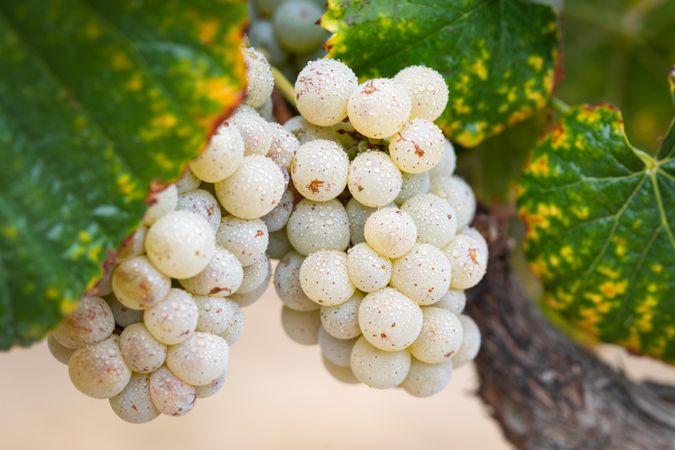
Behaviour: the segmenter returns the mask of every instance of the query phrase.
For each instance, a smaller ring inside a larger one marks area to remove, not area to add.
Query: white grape
[[[463,335],[462,325],[457,315],[447,310],[431,306],[422,308],[423,316],[423,322],[422,329],[418,337],[410,347],[410,351],[414,357],[425,363],[432,364],[437,364],[449,361],[461,347]]]
[[[452,280],[451,287],[455,289],[468,289],[478,284],[485,274],[487,265],[487,256],[483,251],[480,244],[474,239],[466,235],[460,234],[453,238],[450,242],[443,250],[450,263],[452,271]]]
[[[394,80],[404,87],[410,98],[412,106],[411,111],[411,116],[415,118],[422,118],[431,121],[435,120],[443,113],[448,101],[448,88],[442,75],[435,70],[424,66],[409,66],[397,73]]]
[[[421,305],[429,305],[439,301],[448,290],[451,282],[451,266],[443,251],[430,244],[415,244],[411,251],[402,257],[394,260],[392,270],[391,285]]]
[[[261,117],[255,109],[247,105],[241,105],[230,117],[227,122],[235,126],[242,138],[244,145],[244,156],[259,155],[261,156],[266,154],[270,147],[272,137],[271,133],[271,129],[267,121]]]
[[[408,375],[401,385],[404,390],[415,397],[428,397],[441,392],[449,383],[453,373],[453,366],[452,362],[447,362],[439,364],[429,364],[413,359],[411,365]]]
[[[244,267],[251,265],[264,254],[267,248],[269,240],[269,235],[267,227],[262,219],[241,219],[234,216],[227,216],[222,219],[216,234],[216,241],[218,245],[232,253]]]
[[[256,259],[251,265],[244,267],[243,274],[243,279],[237,293],[242,294],[246,294],[255,290],[263,284],[268,278],[271,272],[271,268],[269,260],[266,255],[263,254]]]
[[[209,333],[195,332],[186,340],[177,345],[170,347],[167,354],[166,364],[173,374],[183,381],[194,386],[207,385],[225,373],[227,369],[229,360],[229,347],[226,341],[219,336]]]
[[[283,305],[281,315],[281,319],[282,327],[287,335],[295,342],[304,345],[314,345],[318,343],[318,335],[321,322],[318,311],[306,311],[302,312],[293,310]]]
[[[485,238],[475,227],[470,227],[463,230],[461,234],[468,236],[474,239],[480,246],[481,254],[485,255],[486,257],[489,256],[489,249]]]
[[[113,295],[105,296],[105,299],[112,312],[116,324],[121,327],[124,328],[132,324],[143,320],[143,311],[129,308],[118,301]]]
[[[295,116],[287,121],[283,126],[287,130],[293,134],[298,140],[300,145],[301,145],[314,140],[331,140],[336,142],[340,141],[337,133],[333,128],[327,127],[320,127],[310,123],[301,116]]]
[[[284,127],[277,123],[269,124],[271,132],[271,141],[267,156],[271,159],[278,165],[287,169],[289,169],[294,156],[300,145],[297,137]]]
[[[286,54],[278,42],[272,23],[269,20],[260,19],[256,20],[250,20],[250,24],[247,35],[252,45],[264,53],[270,64],[277,66],[286,62],[287,58]]]
[[[290,170],[293,183],[298,192],[306,198],[315,201],[328,201],[338,196],[346,188],[349,165],[349,160],[347,155],[337,142],[326,140],[314,140],[301,145],[295,155]]]
[[[245,141],[238,128],[232,123],[225,122],[218,127],[215,133],[211,138],[205,150],[196,158],[189,163],[190,168],[193,174],[200,179],[209,183],[214,183],[223,180],[233,174],[241,164],[244,158],[245,146]]]
[[[273,101],[271,96],[263,104],[260,108],[256,108],[256,112],[268,122],[274,122],[275,120],[273,112],[273,108],[274,106]],[[275,124],[269,123],[270,127]]]
[[[392,269],[392,262],[387,258],[383,257],[376,252],[367,244],[362,242],[352,247],[347,254],[347,261],[350,278],[357,289],[366,293],[374,292],[387,286],[391,277]]]
[[[247,70],[247,85],[245,103],[255,108],[261,107],[271,95],[274,85],[274,79],[270,64],[261,52],[253,48],[242,49]]]
[[[228,297],[228,299],[238,304],[242,308],[250,305],[254,303],[262,297],[266,291],[268,287],[272,277],[271,269],[270,272],[262,283],[256,288],[252,291],[244,294],[245,293],[238,292]]]
[[[401,173],[386,153],[378,151],[368,151],[359,154],[351,163],[349,167],[348,183],[349,191],[358,202],[368,207],[382,207],[394,201],[401,191],[402,179]]]
[[[385,288],[376,292],[366,295],[361,302],[358,315],[359,325],[364,336],[370,344],[381,350],[388,351],[398,351],[406,348],[413,343],[418,336],[422,327],[422,312],[419,306],[411,299],[397,290],[390,288]]]
[[[253,0],[253,5],[249,4],[249,11],[251,22],[254,18],[257,19],[257,17],[251,16],[256,12],[264,16],[268,16],[272,15],[279,5],[286,0]],[[255,8],[251,8],[254,4]]]
[[[305,0],[290,0],[282,3],[276,10],[274,14],[273,22],[276,34],[283,48],[293,53],[300,54],[307,53],[320,46],[325,36],[325,32],[316,22],[322,16],[322,9],[313,2]]]
[[[242,265],[236,257],[229,251],[217,246],[214,256],[204,270],[192,277],[180,280],[179,281],[183,288],[195,295],[205,295],[221,297],[226,297],[237,291],[243,282],[244,272]]]
[[[294,204],[294,193],[289,189],[287,189],[282,196],[280,201],[274,209],[264,216],[262,218],[269,232],[279,231],[286,226],[293,210]]]
[[[343,367],[336,365],[330,361],[326,357],[322,357],[322,361],[326,369],[330,374],[332,376],[339,381],[348,384],[358,384],[359,382],[353,374],[351,367]]]
[[[350,279],[347,267],[347,256],[344,252],[333,250],[323,250],[310,254],[303,262],[300,269],[300,281],[303,292],[312,300],[322,305],[334,306],[346,301],[354,295],[355,288]]]
[[[163,301],[145,310],[144,315],[144,323],[152,335],[161,342],[168,345],[175,345],[185,340],[193,333],[196,328],[198,320],[198,308],[191,295],[183,290],[172,288]]]
[[[112,397],[118,394],[125,388],[129,381],[132,373],[125,363],[118,345],[116,336],[112,336],[105,340],[76,350],[69,359],[68,367],[69,375],[72,383],[79,391],[88,396],[99,399]]]
[[[440,161],[429,173],[431,177],[447,176],[451,176],[454,172],[456,167],[456,161],[457,157],[453,145],[448,139],[444,139],[444,146],[443,155]]]
[[[445,139],[440,128],[433,123],[424,119],[413,119],[397,132],[391,139],[389,143],[389,152],[392,160],[401,171],[417,174],[429,171],[441,161],[443,155]]]
[[[299,73],[294,88],[297,108],[304,118],[315,125],[324,126],[333,126],[347,117],[347,107],[350,95],[359,85],[355,74],[348,66],[336,60],[328,59],[318,59],[307,64]]]
[[[452,360],[452,364],[455,369],[459,368],[468,362],[474,360],[480,350],[481,342],[481,334],[479,329],[474,320],[470,317],[466,315],[458,315],[459,319],[462,325],[463,333],[463,339],[461,347],[453,357]]]
[[[113,314],[105,300],[99,297],[84,296],[78,303],[75,310],[70,314],[52,334],[53,338],[60,344],[65,347],[74,349],[83,347],[103,341],[111,335],[115,327],[115,323]]]
[[[326,332],[337,339],[350,339],[355,338],[361,335],[361,331],[358,320],[358,313],[360,304],[364,296],[361,292],[356,291],[350,299],[337,306],[322,306],[320,312],[321,323]]]
[[[217,335],[221,335],[233,327],[237,327],[236,323],[242,319],[239,306],[231,300],[218,297],[208,296],[195,296],[194,300],[198,307],[198,322],[196,328],[197,331],[209,333]]]
[[[150,395],[150,376],[147,374],[138,374],[134,373],[125,389],[115,396],[109,399],[110,406],[117,416],[126,421],[132,423],[140,424],[149,422],[159,416],[159,412],[152,402]]]
[[[210,383],[206,385],[202,386],[195,386],[196,394],[196,398],[206,398],[211,396],[218,392],[222,388],[225,383],[226,379],[226,373],[225,373],[214,380]]]
[[[371,208],[361,204],[356,199],[351,198],[345,207],[348,217],[350,232],[350,237],[352,244],[356,245],[357,244],[365,241],[364,230],[366,221],[371,214],[377,210],[377,208]]]
[[[223,207],[231,214],[243,219],[255,219],[263,216],[270,212],[280,201],[286,188],[286,181],[282,170],[269,158],[258,155],[246,157],[236,172],[228,178],[215,184],[216,196]]]
[[[237,306],[237,308],[232,310],[232,314],[229,320],[225,331],[219,334],[218,335],[226,341],[229,346],[231,346],[237,342],[241,336],[243,332],[245,323],[245,317],[237,303],[233,302],[233,306]]]
[[[344,340],[335,338],[326,332],[323,327],[319,327],[318,342],[323,356],[328,360],[334,364],[343,367],[349,367],[350,363],[351,351],[357,339]]]
[[[430,184],[430,179],[429,172],[425,172],[418,174],[411,174],[403,172],[402,175],[402,185],[399,194],[395,200],[396,204],[400,205],[409,199],[417,195],[428,193]]]
[[[450,240],[454,237],[457,227],[457,215],[454,209],[443,199],[433,194],[419,194],[407,200],[400,208],[410,215],[415,223],[417,231],[417,238],[418,242],[430,244],[440,248],[448,244]]]
[[[68,365],[69,360],[72,355],[75,351],[75,349],[69,348],[62,345],[50,334],[47,339],[48,347],[49,351],[55,359],[63,364]]]
[[[412,249],[417,238],[417,232],[415,224],[410,215],[395,207],[379,209],[372,213],[365,222],[364,233],[365,239],[369,246],[382,255],[388,258],[397,258],[405,254]]]
[[[143,224],[149,226],[162,217],[173,211],[176,208],[178,195],[177,190],[175,185],[169,185],[159,192],[154,192],[150,194],[150,205],[147,209],[143,218]]]
[[[406,377],[410,369],[411,361],[410,353],[405,350],[393,352],[389,352],[378,349],[371,345],[363,336],[358,339],[353,348],[350,361],[353,374],[361,382],[371,387],[381,389],[388,389],[398,386]]]
[[[167,354],[167,346],[155,339],[143,323],[135,323],[125,328],[120,335],[119,345],[121,353],[125,361],[129,368],[138,373],[149,373],[153,372],[163,365]]]
[[[213,230],[206,219],[189,211],[174,211],[158,220],[150,227],[146,239],[146,247],[147,257],[154,266],[167,276],[174,278],[186,278],[191,277],[199,273],[207,266],[215,252],[215,239]]]
[[[276,292],[278,296],[285,306],[298,311],[311,311],[319,309],[320,306],[306,296],[301,287],[299,274],[301,265],[305,258],[294,251],[290,251],[280,260],[274,272],[274,284]]]
[[[466,295],[463,290],[449,289],[447,293],[436,303],[433,305],[436,307],[445,309],[457,315],[461,314],[465,308],[466,302]]]
[[[113,292],[117,300],[125,306],[129,308],[138,310],[147,308],[162,300],[168,292],[171,286],[171,279],[156,268],[146,256],[138,256],[123,262],[114,270],[112,280]]]
[[[179,195],[193,190],[198,188],[202,182],[188,167],[185,171],[181,178],[175,183],[177,190],[177,192]]]
[[[385,138],[393,135],[405,125],[409,118],[411,110],[411,104],[409,96],[403,87],[392,79],[379,78],[366,81],[358,86],[351,95],[348,102],[348,116],[353,127],[360,133],[367,137],[375,139]]]
[[[196,391],[194,387],[185,383],[173,374],[165,366],[151,374],[149,386],[151,399],[158,411],[163,414],[173,416],[183,416],[192,410],[195,404],[196,398]]]
[[[190,211],[203,217],[207,220],[215,232],[220,224],[221,218],[221,211],[219,203],[211,193],[205,190],[197,189],[187,193],[179,195],[177,207],[177,210],[185,210]]]
[[[119,263],[129,259],[140,255],[144,253],[145,238],[147,233],[147,227],[140,225],[134,233],[128,238],[124,242],[116,254],[117,262]],[[101,295],[107,295],[106,293]]]
[[[287,224],[287,233],[290,243],[300,254],[308,255],[319,250],[344,250],[348,247],[350,238],[349,220],[346,210],[339,201],[335,199],[324,202],[319,202],[303,199],[295,207]]]
[[[275,259],[280,259],[288,252],[294,250],[288,238],[286,228],[284,228],[275,232],[271,232],[269,236],[269,242],[267,250],[267,254],[270,258]]]
[[[447,177],[442,176],[433,178],[430,187],[430,192],[444,199],[451,205],[458,215],[458,222],[457,231],[460,232],[466,228],[470,224],[474,217],[476,209],[476,198],[471,188],[463,179],[456,176]]]

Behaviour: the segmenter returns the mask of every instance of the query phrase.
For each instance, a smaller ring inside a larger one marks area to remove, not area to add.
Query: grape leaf
[[[26,345],[40,338],[73,309],[82,293],[93,286],[102,273],[102,263],[136,227],[146,208],[151,188],[178,178],[187,161],[200,152],[214,126],[240,101],[245,81],[245,67],[239,50],[246,18],[245,1],[181,2],[176,0],[114,1],[96,0],[0,1],[0,192],[0,348],[6,349],[15,344]]]
[[[526,225],[525,250],[531,267],[542,279],[545,289],[544,300],[566,320],[603,341],[621,344],[629,349],[675,363],[675,186],[675,128],[672,124],[656,159],[631,145],[626,137],[620,112],[610,104],[576,106],[564,113],[556,127],[539,142],[531,154],[520,186],[519,211]]]
[[[445,77],[450,93],[448,106],[437,122],[451,139],[466,147],[476,146],[487,137],[497,134],[507,127],[523,120],[546,104],[553,89],[555,68],[558,62],[559,29],[556,16],[550,7],[517,0],[403,0],[394,2],[386,0],[355,1],[349,0],[329,0],[328,9],[321,20],[322,26],[335,34],[325,43],[330,57],[341,59],[361,77],[392,76],[406,66],[417,64],[429,66],[437,70]]]

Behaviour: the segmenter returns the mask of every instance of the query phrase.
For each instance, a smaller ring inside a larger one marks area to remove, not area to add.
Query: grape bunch
[[[268,101],[274,86],[270,64],[254,49],[243,49],[249,80],[249,89],[245,104],[217,129],[204,152],[189,164],[189,169],[179,181],[156,193],[139,227],[118,252],[114,264],[97,286],[95,295],[82,298],[75,310],[48,338],[49,347],[55,359],[66,364],[72,384],[84,394],[96,398],[107,398],[114,412],[129,423],[145,423],[161,415],[181,416],[192,410],[197,399],[213,395],[224,383],[229,361],[229,347],[236,342],[243,330],[244,318],[240,309],[261,297],[272,277],[270,261],[266,253],[270,236],[267,223],[274,224],[280,211],[288,207],[288,174],[286,166],[299,144],[294,136],[277,124],[268,123],[256,110]]]
[[[254,0],[249,2],[249,16],[251,21],[247,35],[251,44],[266,55],[270,63],[278,68],[290,79],[294,80],[297,73],[311,60],[323,57],[325,53],[322,46],[329,34],[316,23],[322,15],[326,0]]]
[[[473,319],[462,314],[466,300],[464,290],[476,286],[486,271],[488,251],[484,238],[470,226],[476,207],[475,195],[465,181],[453,175],[456,159],[453,147],[433,121],[439,117],[448,102],[448,89],[442,76],[432,69],[419,66],[407,67],[391,78],[370,79],[360,84],[351,69],[337,60],[320,59],[310,62],[298,75],[294,93],[300,115],[284,125],[301,142],[289,165],[291,183],[297,203],[283,207],[287,242],[276,245],[275,257],[287,248],[274,273],[274,287],[283,304],[281,322],[289,337],[302,344],[319,344],[326,367],[338,380],[363,383],[378,389],[401,387],[414,396],[426,397],[440,392],[448,383],[454,370],[476,357],[482,337]]]

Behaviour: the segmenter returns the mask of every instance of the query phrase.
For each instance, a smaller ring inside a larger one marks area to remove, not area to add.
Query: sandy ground
[[[282,331],[280,323],[280,303],[271,289],[259,302],[245,309],[248,327],[240,341],[233,347],[227,384],[216,396],[198,401],[195,409],[183,418],[161,417],[146,425],[130,425],[118,419],[110,409],[106,401],[87,398],[70,385],[66,368],[52,358],[44,344],[0,355],[0,390],[2,401],[0,412],[0,430],[3,450],[40,450],[57,449],[78,450],[221,449],[385,449],[389,450],[419,448],[424,449],[499,450],[511,448],[472,393],[476,385],[472,366],[457,371],[450,386],[442,393],[430,399],[416,399],[400,391],[383,391],[339,383],[326,372],[320,360],[318,347],[305,347],[291,341]],[[637,373],[659,374],[662,380],[675,380],[675,372],[657,364],[640,364],[633,371]],[[614,351],[608,358],[623,365],[623,356]]]

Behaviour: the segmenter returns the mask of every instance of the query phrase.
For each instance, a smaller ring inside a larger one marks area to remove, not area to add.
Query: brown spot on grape
[[[307,187],[310,191],[314,193],[318,193],[320,189],[325,183],[323,180],[315,179],[314,178],[307,186]]]
[[[368,95],[378,91],[378,90],[374,85],[372,80],[367,82],[366,83],[362,91],[364,93]]]
[[[260,237],[264,236],[264,231],[262,229],[258,229],[256,233],[255,237]]]
[[[416,143],[413,143],[415,150],[415,155],[416,155],[421,158],[423,157],[425,153],[423,149]]]
[[[475,248],[472,248],[468,249],[469,256],[474,263],[478,263],[477,258],[477,251]]]

